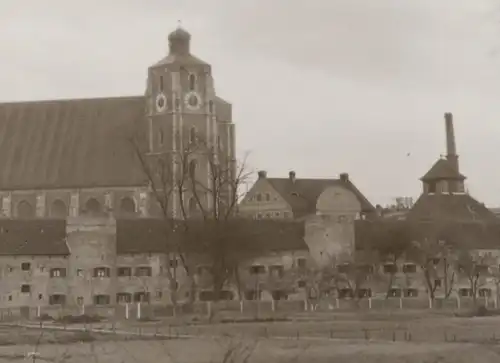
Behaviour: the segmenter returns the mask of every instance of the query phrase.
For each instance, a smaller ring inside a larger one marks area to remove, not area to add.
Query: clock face
[[[163,94],[159,94],[156,98],[156,109],[158,112],[162,112],[165,111],[167,103],[167,100],[165,95]]]
[[[185,97],[184,101],[187,108],[194,110],[199,109],[201,105],[201,100],[199,95],[195,92],[190,92],[186,94]]]

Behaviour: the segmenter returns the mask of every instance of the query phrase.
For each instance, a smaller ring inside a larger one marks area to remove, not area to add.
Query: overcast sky
[[[172,0],[0,0],[0,101],[144,94],[147,68],[167,53],[167,34],[177,26],[177,19],[192,35],[192,53],[212,64],[218,95],[233,103],[239,153],[251,151],[250,163],[253,168],[267,170],[269,176],[287,176],[289,170],[295,170],[298,177],[335,177],[345,171],[373,203],[388,203],[395,196],[418,196],[421,189],[419,179],[445,150],[443,113],[453,112],[462,172],[468,177],[468,187],[472,195],[489,205],[500,205],[500,2],[492,0]]]

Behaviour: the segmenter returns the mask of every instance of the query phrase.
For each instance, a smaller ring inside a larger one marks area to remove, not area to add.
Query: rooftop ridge
[[[102,101],[125,100],[143,99],[146,97],[143,95],[128,95],[128,96],[92,97],[84,98],[86,97],[76,98],[63,98],[32,100],[6,101],[0,100],[0,106],[9,105],[27,105],[38,104],[61,103],[83,101]]]

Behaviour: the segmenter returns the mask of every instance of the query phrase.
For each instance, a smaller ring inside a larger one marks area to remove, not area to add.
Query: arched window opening
[[[28,202],[24,200],[23,200],[18,203],[17,208],[17,216],[20,218],[34,218],[35,216],[35,211],[32,205]]]
[[[189,137],[190,143],[195,143],[196,141],[196,129],[195,127],[191,127],[190,131],[190,135]]]
[[[195,197],[191,197],[189,200],[188,205],[188,212],[190,216],[195,215],[198,210],[198,204]]]
[[[164,141],[164,135],[163,130],[159,130],[158,138],[158,142],[160,146],[163,145]]]
[[[194,180],[196,175],[197,161],[195,160],[191,160],[189,164],[189,176]]]
[[[190,91],[194,91],[196,87],[196,76],[194,74],[190,74],[189,77],[189,89]]]
[[[89,198],[86,203],[85,206],[85,207],[87,214],[92,215],[98,215],[102,212],[102,208],[101,205],[97,199],[93,198]]]
[[[136,207],[135,203],[133,199],[129,197],[124,197],[126,198],[121,199],[120,205],[120,209],[119,209],[122,214],[131,215],[135,213],[136,211]]]
[[[57,199],[52,202],[50,210],[50,216],[56,218],[66,218],[68,214],[68,210],[67,206],[62,200],[58,199]]]
[[[164,88],[164,80],[163,76],[160,76],[159,81],[159,88],[160,92],[163,92]]]
[[[209,104],[209,113],[213,113],[214,107],[214,102],[211,100],[210,99],[208,106]]]

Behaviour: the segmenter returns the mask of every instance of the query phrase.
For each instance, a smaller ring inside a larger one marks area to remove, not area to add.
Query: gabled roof
[[[495,214],[484,205],[476,200],[468,194],[460,194],[454,193],[452,194],[422,194],[411,209],[407,216],[408,219],[423,220],[451,220],[459,222],[471,221],[497,221]]]
[[[35,255],[54,256],[64,256],[69,255],[69,250],[66,241],[66,222],[63,220],[20,220],[0,219],[0,255],[23,256]]]
[[[177,243],[182,243],[183,248],[202,253],[204,248],[203,239],[210,222],[190,222],[190,232],[187,238],[182,232],[169,235],[170,225],[162,219],[150,218],[142,218],[140,219],[118,219],[116,223],[117,233],[116,240],[118,254],[161,253],[176,251]],[[264,220],[235,219],[224,223],[226,228],[230,228],[234,231],[227,231],[227,237],[234,233],[234,243],[239,251],[253,253],[260,253],[280,251],[308,250],[307,246],[304,240],[304,224],[299,222]],[[180,232],[183,225],[179,224],[177,228]]]
[[[308,214],[316,212],[316,206],[317,200],[323,191],[330,186],[341,186],[346,188],[354,193],[360,201],[363,212],[372,212],[376,209],[355,186],[350,180],[343,181],[339,179],[312,179],[296,178],[293,182],[288,178],[265,178],[271,185],[285,200],[291,207],[295,216],[299,217]]]
[[[144,132],[145,100],[143,96],[133,97],[103,98],[4,103],[0,105],[0,190],[38,189],[143,185],[145,179],[136,160],[133,148],[130,144],[129,138],[137,132]]]
[[[421,181],[429,181],[446,179],[457,180],[465,180],[466,177],[458,172],[450,163],[447,159],[438,159],[430,169],[421,179]]]

